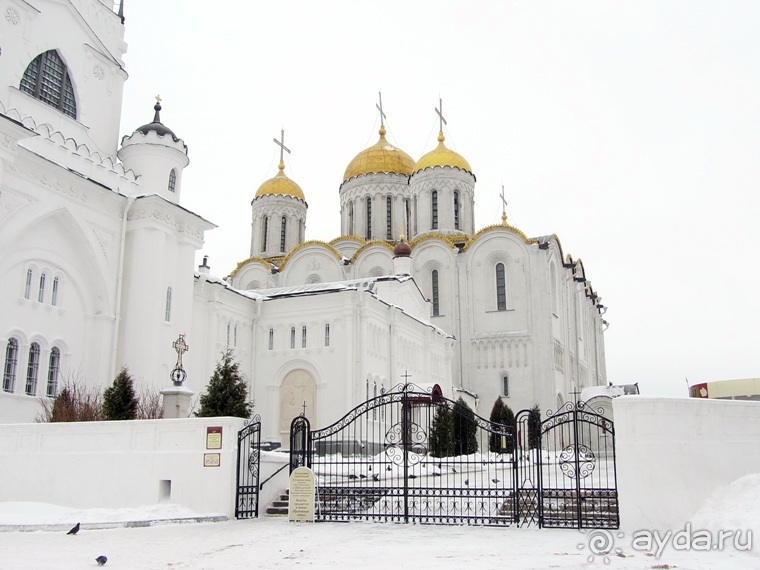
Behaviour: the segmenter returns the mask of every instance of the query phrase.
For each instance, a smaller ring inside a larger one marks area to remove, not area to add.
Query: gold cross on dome
[[[443,125],[448,123],[447,122],[443,116],[442,111],[442,100],[439,96],[439,107],[435,109],[436,113],[439,117],[439,123],[440,127],[439,129],[442,134],[443,131]]]
[[[162,100],[161,96],[157,94],[155,97],[157,103],[160,103]]]
[[[284,130],[281,130],[281,139],[279,142],[275,137],[273,140],[280,148],[280,163],[283,163],[283,158],[284,156],[283,152],[285,151],[290,154],[291,152],[284,144]]]
[[[381,92],[378,92],[379,100],[379,104],[376,104],[376,108],[379,110],[381,118],[381,127],[384,126],[384,120],[387,118],[383,110],[382,101],[382,96]]]
[[[500,196],[503,205],[502,220],[505,224],[506,222],[506,210],[507,202],[505,198],[505,194],[504,185],[502,185],[502,190]]]

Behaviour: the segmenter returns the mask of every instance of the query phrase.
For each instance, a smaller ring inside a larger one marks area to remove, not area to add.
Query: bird
[[[465,479],[464,484],[467,486],[469,486],[469,479]]]
[[[104,555],[100,555],[95,559],[99,566],[101,566],[105,565],[107,561],[107,557]]]
[[[349,474],[348,477],[350,479],[357,479],[358,477],[354,474]]]
[[[457,473],[457,469],[456,471],[455,467],[452,466],[451,469],[453,473]]]
[[[365,474],[361,474],[358,476],[362,479],[366,479],[367,477],[367,475]]]
[[[387,466],[386,469],[386,471],[392,471],[392,470],[391,466]]]
[[[498,483],[501,481],[497,478],[493,478],[491,481],[494,483]]]
[[[372,477],[373,481],[378,482],[379,480],[379,475],[377,474],[373,474]]]
[[[80,528],[80,523],[78,523],[68,531],[67,534],[75,535],[79,532]]]

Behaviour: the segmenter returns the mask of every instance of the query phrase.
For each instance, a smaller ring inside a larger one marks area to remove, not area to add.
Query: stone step
[[[288,515],[289,512],[287,507],[268,507],[265,512],[269,515]]]
[[[280,501],[276,500],[272,502],[271,506],[277,508],[288,508],[289,506],[289,501]]]

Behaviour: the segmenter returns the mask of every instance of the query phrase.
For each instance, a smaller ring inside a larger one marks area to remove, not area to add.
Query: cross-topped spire
[[[303,410],[301,415],[305,417],[306,415],[306,409],[307,407],[305,399],[302,406]]]
[[[275,137],[273,140],[280,148],[280,165],[284,165],[284,151],[290,154],[291,152],[284,144],[284,128],[281,132],[281,140],[278,141]]]
[[[376,108],[379,110],[381,119],[381,128],[383,128],[385,119],[387,118],[383,110],[382,100],[382,96],[381,92],[378,92],[379,100],[379,104],[376,104]]]
[[[156,102],[160,104],[160,103],[162,100],[161,96],[158,94],[155,96]]]
[[[505,198],[505,193],[504,186],[502,183],[502,190],[500,196],[502,203],[502,223],[506,225],[506,218],[507,220],[506,211],[507,202]]]
[[[444,117],[442,111],[442,100],[439,96],[439,107],[435,108],[435,112],[439,117],[439,128],[440,134],[443,134],[443,125],[448,123],[447,122]]]

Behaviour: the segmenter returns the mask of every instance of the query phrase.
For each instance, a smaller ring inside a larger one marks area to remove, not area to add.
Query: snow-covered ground
[[[690,526],[672,530],[680,536],[650,535],[652,552],[643,551],[648,535],[599,531],[408,525],[369,523],[290,523],[283,518],[216,522],[176,522],[203,516],[169,504],[135,509],[101,509],[77,510],[36,503],[0,503],[0,547],[0,570],[14,570],[98,568],[95,558],[100,555],[108,556],[107,569],[229,569],[310,567],[315,568],[491,568],[508,569],[587,568],[646,569],[660,568],[733,570],[760,568],[760,520],[760,474],[741,478],[714,495],[692,519]],[[128,521],[159,521],[147,526],[106,528]],[[734,531],[732,535],[724,538],[724,549],[713,549],[721,531]],[[82,530],[74,536],[65,533],[75,522],[82,522]],[[29,525],[26,530],[18,530],[16,525]],[[740,532],[735,546],[735,530]],[[751,551],[745,550],[751,540]]]

